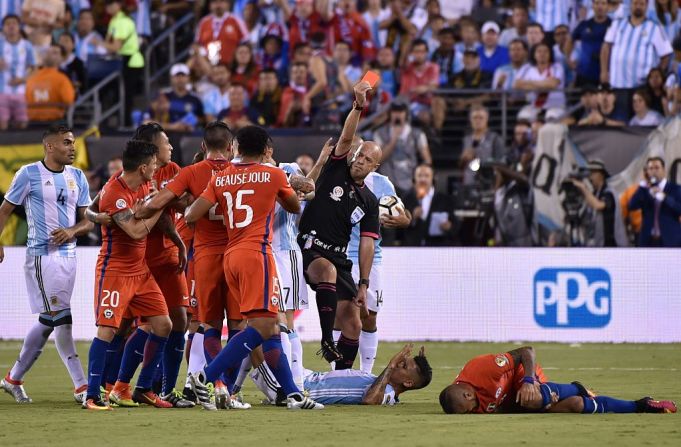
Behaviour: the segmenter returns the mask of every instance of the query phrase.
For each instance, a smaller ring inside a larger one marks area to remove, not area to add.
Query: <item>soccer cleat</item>
[[[121,407],[138,407],[139,405],[134,399],[129,384],[123,382],[117,381],[113,388],[109,393],[108,398],[111,403]]]
[[[18,381],[12,380],[8,374],[5,378],[0,381],[0,387],[14,398],[17,403],[24,404],[32,403],[32,399],[28,397],[23,386],[23,381]]]
[[[230,397],[228,389],[226,385],[220,380],[215,380],[214,393],[215,406],[219,409],[228,409]]]
[[[207,384],[205,374],[202,370],[198,372],[190,374],[190,384],[193,391],[196,394],[198,402],[204,409],[208,410],[213,411],[217,410],[216,404],[212,402],[210,398],[210,388]]]
[[[288,398],[281,387],[278,387],[276,391],[276,398],[274,403],[276,406],[283,407],[287,407],[288,405]]]
[[[96,411],[112,411],[112,408],[103,400],[99,396],[95,398],[87,398],[82,405],[83,410],[84,409]]]
[[[227,406],[229,409],[242,410],[250,409],[251,408],[251,404],[244,402],[239,398],[236,396],[230,396],[229,400],[228,401]]]
[[[88,388],[87,384],[86,384],[74,390],[74,397],[75,401],[79,404],[83,404],[86,400],[87,396],[87,388]]]
[[[191,402],[196,403],[197,403],[197,397],[193,390],[192,390],[190,386],[185,386],[182,393],[184,399]]]
[[[161,399],[167,402],[171,403],[174,408],[192,408],[196,405],[195,402],[188,400],[183,397],[183,393],[182,393],[174,389],[171,392],[164,396],[160,396]]]
[[[342,354],[338,350],[334,343],[326,340],[321,340],[321,348],[316,354],[321,356],[329,363],[336,362],[342,360],[343,358]]]
[[[308,397],[306,397],[299,393],[294,393],[290,395],[289,394],[288,399],[287,408],[291,410],[320,410],[324,409],[324,405],[321,404]]]
[[[596,393],[589,389],[580,382],[578,381],[574,381],[570,383],[576,386],[577,387],[579,391],[579,395],[583,397],[592,398],[596,397],[597,395]]]
[[[637,412],[644,413],[677,413],[677,408],[675,402],[667,400],[655,400],[651,397],[645,397],[636,401],[637,408]]]
[[[139,388],[136,388],[132,396],[134,401],[139,403],[148,405],[152,406],[156,408],[173,408],[173,404],[160,398],[158,395],[151,390],[147,390],[145,391]]]

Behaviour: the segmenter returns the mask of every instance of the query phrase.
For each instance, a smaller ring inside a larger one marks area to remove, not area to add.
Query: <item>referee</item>
[[[304,272],[308,284],[315,290],[322,334],[320,355],[329,362],[336,362],[336,369],[350,369],[357,354],[361,329],[360,308],[365,307],[370,271],[374,254],[374,240],[379,238],[378,199],[364,184],[365,177],[378,167],[382,154],[380,147],[375,143],[366,141],[350,155],[351,146],[370,85],[366,82],[360,82],[354,86],[355,100],[353,108],[346,119],[338,144],[334,147],[326,145],[315,167],[308,176],[314,178],[319,175],[315,190],[315,198],[308,203],[300,220],[298,242],[302,250]],[[351,272],[353,263],[345,256],[353,225],[360,225],[359,269],[360,279],[358,286],[354,283]],[[337,312],[341,334],[336,347],[333,341],[333,329]]]

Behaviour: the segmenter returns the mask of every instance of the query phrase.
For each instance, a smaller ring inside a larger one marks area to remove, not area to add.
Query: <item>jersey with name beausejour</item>
[[[312,234],[322,242],[338,246],[346,246],[349,242],[353,226],[359,224],[360,235],[379,239],[378,200],[366,185],[357,185],[351,177],[346,155],[339,157],[332,154],[323,168],[315,187],[315,198],[309,202],[304,211],[299,226],[301,236]]]

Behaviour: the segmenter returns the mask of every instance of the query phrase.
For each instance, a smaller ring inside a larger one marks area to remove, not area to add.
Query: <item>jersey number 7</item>
[[[254,190],[239,190],[236,194],[236,201],[230,192],[224,192],[223,195],[226,200],[228,223],[230,229],[239,228],[243,228],[249,225],[253,219],[253,209],[249,206],[242,203],[243,196],[247,195],[251,195],[255,193]],[[234,223],[234,209],[246,211],[246,216],[242,221]]]

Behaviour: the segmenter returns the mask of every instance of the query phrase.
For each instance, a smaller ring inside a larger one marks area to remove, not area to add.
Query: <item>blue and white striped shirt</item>
[[[215,117],[223,110],[230,108],[230,103],[228,91],[222,92],[219,87],[213,86],[206,91],[201,98],[203,105],[205,114],[214,116]]]
[[[21,38],[17,43],[13,44],[9,42],[4,38],[0,38],[0,59],[4,60],[6,66],[4,70],[0,71],[0,93],[11,94],[25,94],[25,83],[14,86],[9,85],[10,80],[14,78],[25,78],[28,73],[28,69],[36,64],[36,57],[33,47],[29,41]]]
[[[104,40],[102,36],[96,31],[92,31],[91,33],[81,38],[78,34],[74,34],[75,44],[75,55],[85,63],[90,55],[105,55],[107,52],[105,47],[94,43],[95,42],[103,42]]]
[[[614,20],[605,37],[605,42],[612,44],[609,67],[610,71],[610,84],[615,88],[633,88],[644,84],[649,71],[654,67],[659,65],[659,59],[672,53],[671,45],[660,25],[649,19],[645,19],[639,26],[633,26],[629,18]]]
[[[66,0],[66,3],[71,7],[72,13],[72,17],[74,18],[74,22],[77,21],[81,10],[83,9],[87,9],[91,8],[90,1],[88,0]]]
[[[12,14],[21,17],[23,0],[0,0],[0,19],[1,19],[10,14]]]
[[[71,227],[77,223],[77,208],[86,207],[90,205],[89,186],[85,175],[80,169],[67,165],[62,172],[54,172],[45,167],[44,162],[40,161],[23,166],[16,174],[4,198],[9,202],[17,206],[23,205],[26,211],[28,226],[28,240],[27,247],[29,255],[38,256],[53,254],[64,257],[75,257],[76,240],[58,246],[53,244],[50,234],[54,229]]]
[[[678,34],[681,27],[681,13],[677,12],[677,16],[675,20],[672,17],[670,13],[664,13],[664,22],[660,22],[659,18],[656,11],[653,10],[648,12],[648,18],[656,22],[661,25],[669,41],[673,41]]]
[[[551,32],[559,25],[570,25],[569,12],[569,0],[536,0],[536,21],[541,24],[545,32]]]
[[[273,226],[272,249],[275,251],[280,251],[301,250],[296,240],[298,233],[297,214],[288,213],[276,202]],[[301,170],[297,163],[280,163],[279,166],[289,176],[294,174],[303,175]]]
[[[396,191],[394,186],[387,176],[372,172],[365,178],[365,184],[374,194],[379,201],[383,196],[396,195]],[[360,232],[359,225],[353,226],[351,237],[347,249],[347,256],[355,265],[359,265],[359,254]],[[382,262],[381,238],[374,241],[375,249],[373,261],[373,265],[380,265]]]
[[[309,396],[316,401],[325,405],[339,404],[352,405],[357,405],[361,404],[367,391],[376,380],[377,376],[358,370],[347,369],[324,372],[315,372],[305,377],[304,384],[304,389],[309,392]],[[384,392],[383,405],[394,405],[399,402],[395,395],[394,389],[388,384]]]
[[[138,5],[137,9],[132,16],[135,23],[137,33],[141,36],[152,36],[151,21],[151,0],[137,0]]]

